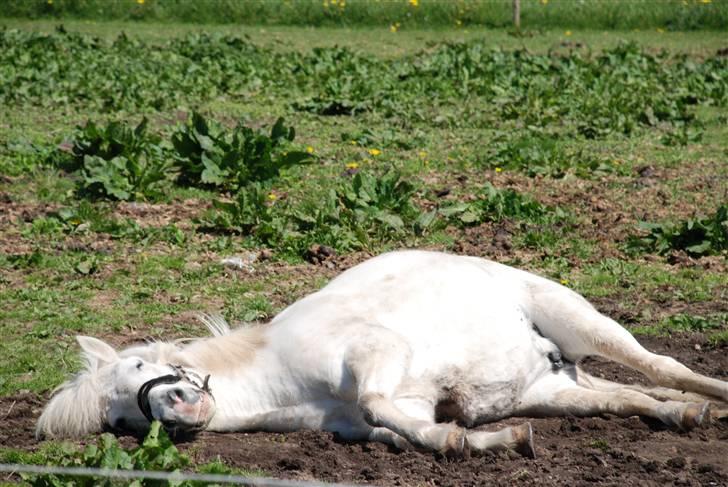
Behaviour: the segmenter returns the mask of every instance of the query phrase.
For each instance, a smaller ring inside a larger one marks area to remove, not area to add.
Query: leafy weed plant
[[[76,171],[80,173],[79,193],[87,197],[126,200],[146,199],[160,196],[170,185],[172,165],[159,137],[147,132],[148,121],[145,117],[134,129],[125,123],[112,121],[105,128],[99,128],[94,122],[88,122],[83,128],[79,127],[79,133],[74,139],[71,151],[71,158],[61,163],[61,167],[69,171]]]
[[[77,450],[70,446],[63,447],[48,459],[52,464],[65,467],[87,467],[114,470],[135,470],[179,472],[190,467],[190,459],[179,451],[169,438],[159,422],[154,421],[149,432],[139,447],[127,450],[120,446],[115,436],[109,433],[102,434],[95,443],[90,443],[82,450]],[[88,476],[62,476],[46,474],[22,474],[23,479],[31,485],[41,487],[69,487],[100,485],[101,479]],[[219,461],[212,464],[199,466],[198,470],[208,473],[229,474],[233,471]],[[143,479],[134,481],[130,484],[136,486],[161,485],[160,481]],[[182,481],[174,484],[181,486],[199,485],[190,481]]]
[[[269,187],[259,183],[251,184],[239,190],[233,201],[218,201],[214,203],[216,211],[202,222],[203,226],[211,229],[235,232],[250,236],[257,242],[282,251],[301,255],[314,243],[329,245],[341,251],[368,247],[375,243],[387,242],[396,236],[405,236],[423,232],[433,223],[434,214],[424,214],[412,201],[416,189],[412,184],[402,179],[399,173],[390,171],[380,177],[367,173],[357,173],[348,181],[316,198],[295,203],[276,200]]]
[[[290,144],[295,138],[295,128],[286,126],[283,119],[279,118],[272,127],[269,136],[240,124],[230,134],[222,129],[214,127],[198,113],[194,112],[186,125],[172,136],[172,142],[176,151],[175,156],[180,173],[179,180],[186,185],[215,187],[227,190],[236,190],[252,182],[263,182],[278,177],[282,169],[311,161],[312,157],[308,152],[292,150]]]
[[[627,242],[627,250],[634,253],[639,252],[655,252],[663,255],[675,250],[682,250],[693,256],[699,257],[705,255],[717,254],[728,250],[728,205],[720,205],[712,216],[706,217],[696,217],[680,222],[653,223],[647,222],[640,222],[639,229],[647,233],[636,236],[630,236]]]
[[[551,208],[544,205],[535,200],[512,189],[499,189],[487,182],[475,200],[470,202],[461,202],[439,208],[438,213],[457,225],[465,226],[481,224],[486,221],[500,221],[507,218],[534,223],[549,223],[565,218],[565,212],[558,208]]]

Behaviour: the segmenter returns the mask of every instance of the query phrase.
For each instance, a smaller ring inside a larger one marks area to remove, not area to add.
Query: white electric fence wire
[[[227,484],[270,487],[353,487],[349,485],[319,482],[283,480],[266,478],[219,474],[208,474],[177,472],[145,471],[137,470],[118,470],[82,467],[64,467],[16,464],[0,464],[0,471],[11,474],[27,474],[94,477],[116,480],[126,480],[145,479],[172,482],[192,481],[217,484]]]

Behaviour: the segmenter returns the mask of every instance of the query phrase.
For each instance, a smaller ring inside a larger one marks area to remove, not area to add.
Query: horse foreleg
[[[512,448],[522,452],[532,451],[530,429],[511,428],[495,433],[469,432],[453,423],[436,423],[434,412],[436,389],[421,384],[422,391],[408,390],[406,397],[397,395],[408,368],[411,354],[408,344],[397,334],[387,329],[379,328],[369,336],[360,338],[347,352],[345,361],[356,382],[357,402],[364,420],[373,428],[369,438],[403,447],[407,443],[417,448],[458,455],[465,453],[469,447],[476,451],[489,449]],[[530,447],[523,448],[523,443]]]
[[[690,403],[675,401],[659,401],[643,393],[627,388],[621,388],[609,391],[592,389],[578,385],[572,378],[562,373],[541,378],[526,391],[517,410],[517,415],[530,416],[561,416],[568,414],[585,417],[608,413],[623,417],[638,415],[655,418],[666,424],[685,430],[689,430],[701,424],[705,420],[708,410],[708,402]]]

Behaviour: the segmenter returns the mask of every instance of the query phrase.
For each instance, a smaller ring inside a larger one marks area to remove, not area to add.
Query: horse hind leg
[[[696,373],[672,358],[646,351],[628,331],[616,322],[600,313],[582,297],[565,287],[544,279],[533,280],[528,287],[531,300],[530,316],[535,325],[544,336],[552,340],[569,360],[575,362],[587,355],[597,355],[617,362],[643,373],[654,383],[668,388],[696,393],[728,402],[728,383],[721,380],[710,378]]]
[[[684,430],[689,430],[701,425],[708,418],[709,403],[702,402],[659,401],[641,392],[624,387],[611,390],[602,390],[585,387],[564,372],[541,378],[526,391],[516,414],[523,416],[562,416],[568,414],[584,417],[595,416],[605,413],[613,414],[623,418],[636,415],[655,418],[668,425]]]
[[[626,389],[640,392],[660,401],[671,401],[701,403],[708,401],[710,402],[710,416],[714,419],[723,419],[728,418],[728,403],[721,401],[717,401],[708,396],[690,392],[682,391],[660,386],[646,386],[639,384],[623,384],[592,376],[577,367],[577,383],[586,388],[608,392],[614,392],[620,389]]]

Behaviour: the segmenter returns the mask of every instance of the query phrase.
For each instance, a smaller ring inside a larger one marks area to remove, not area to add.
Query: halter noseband
[[[206,375],[203,380],[197,373],[191,371],[187,371],[180,365],[168,364],[174,371],[174,373],[154,378],[144,383],[140,388],[137,394],[137,403],[139,408],[149,422],[152,423],[155,419],[152,414],[148,396],[151,389],[160,384],[173,384],[182,381],[189,383],[212,396],[209,384],[210,374]],[[200,386],[200,379],[202,383]]]

